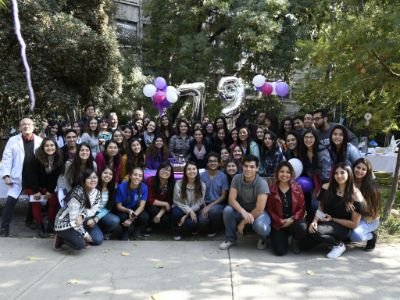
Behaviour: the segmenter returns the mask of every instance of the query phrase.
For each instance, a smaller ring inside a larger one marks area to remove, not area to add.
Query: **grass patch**
[[[400,242],[400,216],[390,215],[386,221],[382,223],[378,229],[378,235],[381,242]],[[380,187],[381,197],[381,216],[383,216],[383,211],[386,203],[390,196],[391,191],[391,187]],[[400,191],[398,190],[396,194],[395,202],[392,208],[400,211]]]

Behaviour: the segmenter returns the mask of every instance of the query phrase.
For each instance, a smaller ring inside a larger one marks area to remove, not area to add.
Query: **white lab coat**
[[[5,176],[9,176],[11,180],[12,184],[8,186],[8,190],[7,195],[14,198],[18,198],[22,191],[22,175],[23,165],[25,154],[22,136],[22,134],[19,134],[10,138],[7,143],[3,153],[2,166],[2,170],[1,179]],[[42,142],[42,138],[34,134],[34,151],[38,148]]]

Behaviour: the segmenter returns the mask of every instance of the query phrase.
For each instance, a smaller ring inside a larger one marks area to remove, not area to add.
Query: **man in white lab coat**
[[[35,126],[33,120],[29,118],[25,118],[20,121],[20,129],[21,133],[10,138],[7,143],[3,153],[2,168],[2,172],[1,176],[8,188],[7,199],[3,212],[2,221],[0,231],[0,236],[9,236],[9,226],[12,220],[15,206],[20,195],[29,182],[37,174],[32,174],[32,165],[35,160],[35,150],[40,146],[42,139],[33,133]]]

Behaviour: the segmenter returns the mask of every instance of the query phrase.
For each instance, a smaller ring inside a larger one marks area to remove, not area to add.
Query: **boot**
[[[374,232],[372,232],[373,238],[370,240],[368,240],[366,245],[364,249],[365,251],[369,252],[374,250],[375,248],[376,243],[377,239],[377,234]]]
[[[49,236],[43,224],[38,224],[38,228],[39,227],[37,232],[39,237],[42,238],[48,238]]]

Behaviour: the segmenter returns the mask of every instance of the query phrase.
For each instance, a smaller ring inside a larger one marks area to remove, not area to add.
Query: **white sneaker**
[[[222,250],[226,250],[230,248],[230,247],[235,245],[238,243],[235,241],[229,241],[227,240],[225,241],[219,245],[219,249]]]
[[[215,232],[214,233],[210,233],[206,235],[208,236],[206,237],[213,238],[218,234]]]
[[[337,258],[341,256],[345,251],[346,249],[346,245],[345,247],[344,243],[339,244],[341,245],[335,246],[334,246],[330,252],[326,255],[328,259],[329,258]]]
[[[176,241],[180,241],[181,240],[181,236],[179,235],[175,235],[174,237],[173,235],[173,240]]]
[[[257,249],[262,250],[266,249],[267,246],[266,241],[266,240],[260,238],[258,241],[257,245]]]

